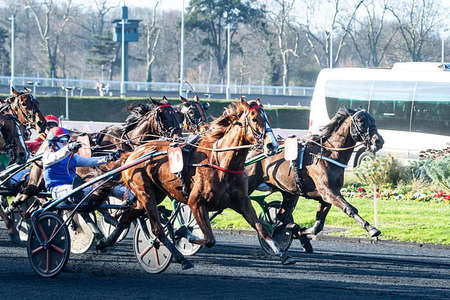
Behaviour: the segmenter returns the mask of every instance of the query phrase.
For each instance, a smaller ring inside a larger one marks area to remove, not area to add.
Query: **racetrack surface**
[[[72,255],[64,271],[55,279],[43,279],[34,273],[28,261],[25,247],[16,247],[6,241],[6,229],[0,228],[0,276],[2,299],[194,299],[395,299],[403,298],[438,299],[450,299],[450,248],[427,248],[414,245],[398,245],[359,243],[337,240],[312,240],[315,253],[307,255],[300,250],[298,241],[293,242],[290,252],[297,261],[296,265],[282,266],[277,258],[266,255],[260,248],[255,235],[216,233],[217,245],[210,249],[204,249],[189,259],[195,264],[193,269],[182,271],[180,265],[173,262],[163,274],[148,274],[140,268],[134,255],[131,235],[106,253],[98,254],[91,250],[81,255]]]

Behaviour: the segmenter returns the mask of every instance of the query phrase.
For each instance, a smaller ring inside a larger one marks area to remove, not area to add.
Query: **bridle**
[[[372,124],[367,124],[367,130],[364,131],[361,127],[359,123],[356,119],[356,115],[363,114],[365,118],[364,119],[366,123],[367,121],[367,114],[364,110],[360,110],[351,116],[351,122],[350,133],[354,141],[357,142],[361,139],[366,147],[367,148],[370,146],[371,132],[374,132],[375,130],[374,126],[369,126]]]
[[[180,125],[176,118],[176,114],[173,108],[170,104],[161,104],[156,107],[155,111],[155,118],[158,131],[159,135],[163,136],[164,137],[172,137],[173,134],[175,130],[180,129]],[[161,114],[163,114],[162,109],[167,107],[172,127],[171,125],[166,131],[164,124],[162,123],[162,119]]]
[[[208,120],[206,112],[203,106],[199,103],[195,101],[188,101],[189,107],[182,106],[181,111],[183,113],[185,122],[187,123],[187,127],[189,128],[193,128],[194,130],[198,131],[201,126],[208,123]],[[189,113],[191,107],[192,107],[195,106],[197,112],[193,118]],[[199,119],[198,117],[199,114]]]
[[[9,105],[14,113],[16,118],[23,124],[24,124],[27,130],[29,130],[33,127],[31,126],[36,123],[36,115],[39,111],[37,107],[36,101],[31,93],[22,93],[22,94],[8,98]],[[31,106],[31,112],[25,107],[21,103],[20,98],[24,96],[31,98],[29,102]]]
[[[262,106],[257,105],[252,107],[246,112],[245,117],[245,122],[244,126],[245,130],[244,134],[247,135],[247,127],[251,128],[250,129],[250,132],[253,137],[256,141],[259,147],[260,146],[264,143],[263,142],[266,132],[271,132],[272,130],[270,126],[268,126],[268,121],[267,116]],[[259,110],[259,115],[263,117],[265,124],[264,128],[261,133],[260,131],[258,134],[258,130],[254,128],[248,118],[251,111],[256,109]]]

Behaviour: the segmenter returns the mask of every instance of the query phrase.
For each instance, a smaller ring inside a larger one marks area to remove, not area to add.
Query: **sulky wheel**
[[[287,229],[285,225],[281,224],[281,222],[277,220],[277,214],[280,209],[281,205],[281,201],[273,201],[268,204],[268,208],[265,215],[260,214],[259,221],[267,226],[271,229],[272,237],[278,244],[281,250],[285,251],[288,250],[292,242],[293,237],[292,235],[292,231]],[[260,244],[262,248],[267,254],[274,255],[272,248],[267,244],[267,242],[258,235],[258,239]]]
[[[179,203],[181,206],[175,219],[173,224],[174,232],[176,233],[178,229],[184,226],[194,235],[200,238],[203,238],[203,234],[194,217],[189,207],[185,204]],[[187,238],[179,235],[175,234],[175,238],[174,245],[183,255],[188,256],[194,255],[201,249],[201,245],[189,242]]]
[[[67,227],[63,225],[63,220],[57,215],[53,213],[44,213],[37,219],[37,234],[34,230],[30,230],[27,249],[29,260],[34,270],[42,277],[55,277],[60,273],[68,261],[70,253],[70,236]],[[41,239],[42,243],[38,240]]]
[[[86,252],[90,248],[94,241],[94,235],[92,231],[89,227],[86,222],[79,213],[75,213],[72,220],[67,224],[68,230],[70,234],[71,244],[71,253],[76,254],[81,254]],[[63,219],[66,220],[70,213],[69,211],[63,213]],[[89,214],[91,219],[95,220],[95,215],[91,213]]]
[[[116,221],[113,222],[105,219],[101,212],[98,215],[98,222],[100,229],[107,239],[115,229],[117,225],[111,223],[118,222],[123,210],[119,209],[107,209],[106,211],[110,217]],[[115,197],[109,196],[108,200],[106,200],[106,204],[118,205],[122,205],[122,200]],[[124,229],[118,238],[116,242],[117,243],[123,240],[127,235],[129,231],[129,227]]]
[[[138,223],[135,230],[133,245],[136,257],[140,265],[146,272],[153,273],[160,273],[166,270],[166,268],[171,264],[172,254],[166,246],[155,237],[151,231],[150,221],[146,218],[144,222],[141,218],[142,228]],[[168,237],[168,233],[166,230],[166,234]]]

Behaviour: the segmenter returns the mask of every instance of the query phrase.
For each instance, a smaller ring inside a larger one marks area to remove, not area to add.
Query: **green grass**
[[[450,245],[450,205],[444,203],[401,201],[395,201],[393,200],[383,201],[378,200],[378,227],[382,233],[379,239],[386,240],[391,240],[407,242],[441,244]],[[369,236],[361,226],[337,208],[332,207],[326,219],[326,226],[330,226],[346,228],[347,230],[341,232],[333,233],[335,235],[349,237],[359,237],[368,238]],[[242,216],[229,209],[227,209],[219,216],[212,221],[213,228],[232,229],[251,229]],[[301,226],[311,226],[314,222],[317,205],[316,201],[300,198],[294,213],[294,219]],[[366,198],[355,198],[346,200],[359,210],[359,215],[374,226],[373,206],[373,201]],[[266,201],[281,200],[281,193],[275,193],[266,198]],[[258,214],[260,213],[259,205],[254,201],[253,204]]]

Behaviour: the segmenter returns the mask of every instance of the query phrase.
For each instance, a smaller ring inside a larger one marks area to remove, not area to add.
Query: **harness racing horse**
[[[246,167],[249,178],[249,193],[253,192],[261,183],[265,183],[275,191],[281,192],[283,199],[277,218],[284,224],[293,223],[292,213],[300,196],[319,201],[315,224],[310,228],[292,233],[300,235],[315,235],[323,229],[326,217],[332,205],[336,206],[349,216],[355,219],[368,233],[372,237],[378,236],[381,232],[366,221],[358,214],[358,210],[345,200],[340,191],[343,185],[344,177],[344,167],[348,162],[357,143],[363,142],[367,150],[374,153],[382,148],[384,141],[378,132],[373,117],[364,110],[355,110],[340,108],[328,124],[321,129],[320,135],[304,138],[306,145],[299,147],[299,155],[294,163],[284,160],[284,149],[279,153]],[[248,157],[253,157],[259,153],[253,150]],[[308,252],[312,252],[312,248],[308,249],[303,245]],[[309,241],[300,239],[302,244]]]
[[[6,99],[2,100],[3,105],[0,110],[5,113],[9,113],[13,115],[28,129],[34,128],[37,132],[44,132],[46,128],[46,121],[44,116],[39,108],[39,103],[34,97],[31,93],[31,90],[27,89],[21,92],[18,91],[11,87],[12,96]]]
[[[247,177],[244,171],[244,164],[249,148],[257,145],[264,147],[264,152],[271,155],[277,150],[278,144],[268,123],[266,115],[259,100],[255,100],[248,102],[242,100],[230,104],[221,116],[212,122],[210,128],[204,135],[200,137],[196,146],[186,147],[186,151],[184,169],[178,174],[171,173],[167,154],[130,168],[122,172],[122,177],[124,181],[131,189],[137,197],[138,201],[135,208],[124,213],[118,226],[109,238],[97,244],[97,249],[102,249],[113,244],[121,232],[125,228],[136,218],[146,214],[150,221],[152,232],[171,252],[184,270],[193,267],[191,263],[184,257],[168,239],[160,221],[157,205],[167,196],[189,206],[204,236],[202,239],[191,235],[189,240],[194,243],[209,247],[215,245],[215,240],[209,218],[208,211],[218,211],[227,208],[231,208],[242,215],[245,219],[272,248],[275,253],[279,255],[283,264],[295,263],[286,253],[280,250],[276,242],[272,240],[267,230],[258,220],[254,209],[248,196],[247,187]],[[171,142],[163,141],[152,141],[138,148],[128,156],[127,163],[155,150],[159,152],[168,150]]]
[[[177,119],[177,114],[173,107],[169,105],[165,96],[161,102],[151,98],[151,103],[140,104],[130,108],[131,112],[123,125],[117,126],[113,125],[108,127],[96,134],[89,137],[94,143],[93,152],[100,151],[107,149],[112,150],[120,149],[127,152],[148,141],[162,137],[170,137],[174,138],[182,136],[182,131],[179,123]]]
[[[21,125],[15,117],[9,114],[4,115],[0,113],[0,153],[6,153],[11,159],[11,164],[14,163],[21,164],[25,163],[28,158],[28,152],[25,145],[25,137],[26,132],[25,128]],[[18,241],[16,233],[17,233],[13,225],[9,220],[5,214],[0,204],[0,216],[5,223],[8,230],[8,236],[11,241],[17,243]]]
[[[207,130],[209,125],[208,116],[206,112],[209,106],[209,103],[204,103],[200,102],[198,95],[194,95],[194,100],[189,100],[181,96],[179,97],[182,103],[174,106],[176,110],[179,123],[184,125],[183,126],[186,131],[196,134],[201,134]]]
[[[138,105],[131,108],[131,112],[126,121],[123,125],[109,127],[103,130],[98,134],[90,134],[88,139],[93,141],[92,152],[93,155],[104,155],[106,151],[120,150],[127,151],[131,150],[141,143],[162,136],[164,137],[172,135],[177,137],[181,136],[181,129],[175,117],[175,111],[171,106],[166,103],[153,100],[151,104],[147,103]],[[45,183],[43,177],[43,170],[41,161],[37,161],[32,164],[30,171],[29,178],[25,185],[19,189],[19,192],[6,211],[10,216],[20,204],[28,203],[29,198],[36,196],[41,192],[45,190]],[[107,171],[104,167],[99,167],[95,168],[77,168],[77,173],[81,178],[81,180],[86,181]],[[95,192],[94,197],[98,194],[102,201],[110,195],[114,185],[119,184],[118,180],[113,180]],[[39,154],[48,149],[47,143],[43,143],[38,151]],[[76,136],[77,132],[71,131],[72,136]]]

